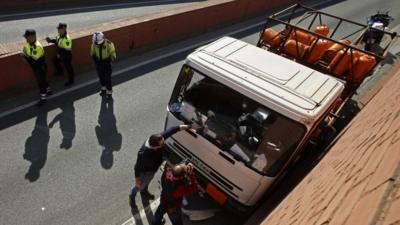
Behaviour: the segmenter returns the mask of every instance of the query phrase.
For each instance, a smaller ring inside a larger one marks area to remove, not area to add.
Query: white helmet
[[[104,42],[104,34],[101,32],[95,32],[93,35],[92,41],[94,42],[92,43],[99,44],[100,44]]]

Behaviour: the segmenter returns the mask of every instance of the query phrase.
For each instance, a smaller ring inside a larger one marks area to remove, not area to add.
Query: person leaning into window
[[[141,147],[138,153],[136,163],[134,168],[135,176],[135,184],[132,189],[129,196],[130,204],[131,208],[135,208],[135,197],[138,192],[141,192],[142,196],[146,197],[150,199],[154,199],[154,195],[148,191],[148,186],[158,169],[161,165],[163,161],[163,155],[165,151],[164,149],[166,144],[165,140],[174,134],[182,130],[195,129],[200,127],[196,124],[191,125],[183,125],[171,127],[160,134],[155,134],[150,136]]]

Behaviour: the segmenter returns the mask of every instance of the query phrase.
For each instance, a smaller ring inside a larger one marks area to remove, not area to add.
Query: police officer
[[[61,61],[63,63],[66,70],[68,74],[68,80],[65,84],[65,86],[69,86],[73,84],[74,82],[74,71],[72,65],[72,40],[68,34],[67,33],[67,24],[65,23],[59,23],[58,28],[57,26],[58,34],[55,38],[46,37],[46,41],[49,43],[53,43],[56,45],[57,49],[57,54],[53,61],[56,69],[55,75],[63,75],[63,70],[61,65]]]
[[[161,225],[165,223],[163,217],[166,212],[171,221],[172,225],[183,225],[182,218],[181,204],[182,204],[183,197],[195,193],[199,191],[199,185],[194,173],[194,169],[193,165],[189,163],[188,165],[183,164],[179,164],[173,167],[167,166],[165,169],[161,179],[161,184],[162,190],[160,199],[160,203],[154,215],[154,219],[151,224],[154,225]]]
[[[23,48],[22,53],[24,58],[28,62],[32,69],[38,84],[40,92],[40,99],[37,105],[40,106],[46,103],[46,99],[47,95],[51,95],[52,92],[47,82],[46,76],[47,66],[45,62],[45,54],[44,49],[41,44],[36,38],[36,31],[32,29],[27,29],[23,35],[26,39],[26,43]]]
[[[99,95],[104,96],[108,99],[112,99],[112,83],[111,79],[112,69],[112,63],[116,58],[116,53],[114,45],[112,42],[104,38],[104,34],[101,32],[94,32],[92,40],[91,51],[90,53],[94,61],[101,86],[101,91]]]

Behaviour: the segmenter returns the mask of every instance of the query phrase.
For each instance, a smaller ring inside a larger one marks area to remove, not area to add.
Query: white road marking
[[[110,7],[123,6],[132,6],[139,5],[147,3],[153,3],[157,4],[162,3],[172,3],[170,2],[185,3],[177,0],[155,0],[153,1],[147,1],[139,2],[127,3],[109,4],[93,6],[71,7],[73,8],[59,9],[49,10],[35,11],[23,13],[18,13],[10,14],[0,15],[0,20],[1,18],[14,17],[23,16],[36,15],[59,12],[65,12],[78,10],[87,9],[93,10],[94,9],[106,9]]]
[[[159,198],[154,201],[147,207],[143,209],[121,225],[136,225],[136,221],[142,221],[137,223],[139,224],[148,224],[151,222],[147,220],[146,212],[147,213],[149,213],[154,214],[154,213],[160,202],[160,198]]]
[[[176,50],[163,55],[158,56],[148,60],[143,61],[137,64],[124,68],[113,73],[113,77],[134,69],[136,69],[148,64],[153,63],[157,61],[186,51],[206,44],[219,38],[210,38],[210,39]],[[79,89],[92,84],[98,82],[97,78],[83,83],[74,85],[70,88],[60,91],[48,97],[48,99],[52,99],[67,93],[72,92]],[[0,113],[0,118],[7,116],[11,114],[30,107],[35,106],[36,102],[32,102],[25,104],[4,112]],[[228,36],[236,34],[249,30],[250,30],[265,23],[265,19],[264,21],[230,32],[223,35]],[[333,0],[328,0],[326,1],[320,2],[309,7],[316,7],[325,4]],[[288,14],[284,14],[278,18],[286,17]]]

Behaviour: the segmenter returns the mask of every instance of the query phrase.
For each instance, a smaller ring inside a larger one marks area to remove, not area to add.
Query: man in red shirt
[[[182,215],[181,206],[183,197],[197,192],[199,191],[199,185],[196,178],[194,173],[194,169],[193,165],[189,163],[188,165],[183,164],[179,164],[173,167],[166,167],[161,179],[161,185],[162,189],[160,201],[160,204],[157,209],[154,216],[155,217],[152,225],[161,225],[165,222],[163,218],[164,214],[167,213],[173,225],[183,225],[182,219]]]

